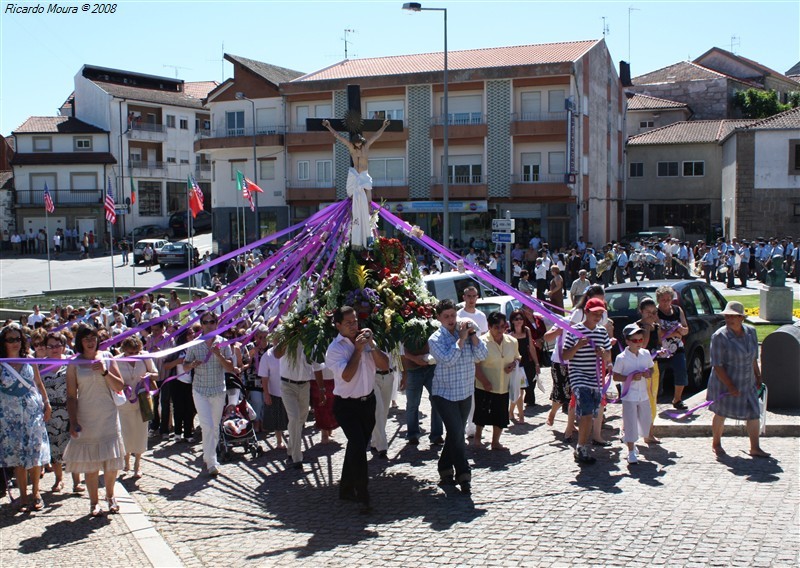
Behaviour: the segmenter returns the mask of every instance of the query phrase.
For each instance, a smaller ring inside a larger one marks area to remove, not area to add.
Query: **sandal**
[[[31,507],[33,511],[39,511],[43,509],[45,505],[43,500],[40,496],[35,498]]]
[[[107,499],[109,507],[108,511],[109,513],[110,514],[115,514],[119,513],[120,509],[119,505],[114,497]]]
[[[103,515],[103,511],[98,502],[93,505],[90,505],[90,517],[94,518],[99,517]]]
[[[80,494],[86,491],[86,487],[83,483],[79,482],[77,485],[73,485],[73,494]]]
[[[55,493],[61,492],[64,488],[64,483],[63,479],[61,480],[57,480],[52,487],[51,491]]]

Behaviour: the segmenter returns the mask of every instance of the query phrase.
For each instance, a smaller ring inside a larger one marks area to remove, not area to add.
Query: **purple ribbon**
[[[724,397],[731,394],[727,392],[722,392],[718,398],[714,400],[706,401],[684,412],[680,413],[674,410],[666,410],[666,415],[673,419],[678,420],[684,419],[698,411],[709,406]]]

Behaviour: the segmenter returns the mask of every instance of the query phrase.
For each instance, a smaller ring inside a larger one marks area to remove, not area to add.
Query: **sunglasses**
[[[23,339],[19,336],[15,337],[7,337],[3,340],[7,343],[21,343]]]
[[[61,348],[65,347],[61,344],[50,344],[46,345],[47,350],[48,349],[55,349]]]
[[[516,317],[511,320],[512,322],[515,321],[524,321],[524,318],[518,317]]]
[[[46,346],[43,343],[39,342],[33,344],[33,348],[42,348]]]
[[[643,338],[628,338],[627,341],[633,343],[641,343],[643,342]]]

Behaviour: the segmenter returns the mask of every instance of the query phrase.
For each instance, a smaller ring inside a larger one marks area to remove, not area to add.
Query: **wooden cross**
[[[361,113],[361,97],[359,85],[347,85],[347,92],[348,108],[344,118],[306,118],[306,128],[308,132],[328,130],[322,124],[322,120],[328,120],[333,129],[342,132],[349,132],[351,141],[364,132],[377,132],[383,125],[385,119],[363,119]],[[403,121],[393,119],[385,131],[402,132],[403,128]]]

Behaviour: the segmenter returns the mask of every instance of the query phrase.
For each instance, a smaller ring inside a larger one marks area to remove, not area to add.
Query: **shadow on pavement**
[[[19,552],[23,554],[32,554],[43,551],[58,549],[87,539],[97,530],[111,522],[106,515],[91,519],[87,516],[77,521],[73,520],[63,520],[46,526],[42,534],[21,541]]]
[[[780,466],[778,460],[772,457],[768,458],[755,458],[748,456],[732,456],[727,454],[722,456],[717,457],[717,461],[725,465],[733,475],[746,477],[748,481],[759,483],[771,483],[779,480],[778,474],[785,472]]]

